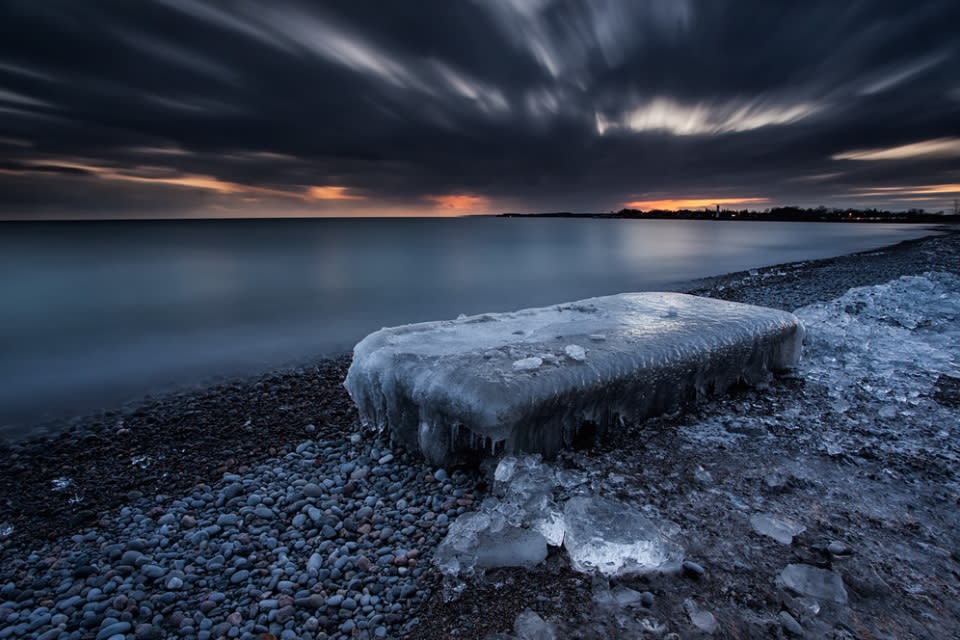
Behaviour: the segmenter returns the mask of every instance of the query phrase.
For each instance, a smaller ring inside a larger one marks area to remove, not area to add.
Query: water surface
[[[94,410],[151,392],[197,384],[221,376],[248,373],[349,350],[364,335],[383,326],[542,305],[619,292],[677,288],[691,279],[784,262],[829,257],[878,247],[931,233],[928,228],[906,225],[703,221],[467,218],[463,219],[362,219],[41,223],[0,223],[0,434],[12,434],[42,420]]]

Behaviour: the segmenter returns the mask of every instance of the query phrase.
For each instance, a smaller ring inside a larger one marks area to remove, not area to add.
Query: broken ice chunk
[[[517,615],[514,625],[514,633],[519,640],[556,640],[557,634],[553,624],[545,620],[535,612],[530,609],[527,609]]]
[[[795,316],[782,311],[675,293],[632,293],[592,299],[573,304],[403,326],[374,332],[355,346],[353,361],[344,383],[365,423],[387,430],[393,442],[423,453],[431,463],[445,466],[495,453],[539,453],[550,456],[575,442],[584,424],[593,424],[599,437],[610,428],[681,408],[685,404],[726,390],[736,383],[760,384],[773,372],[797,365],[804,330]],[[544,354],[553,354],[558,345],[579,346],[591,341],[589,366],[545,366]],[[661,314],[675,308],[677,316],[666,321]]]
[[[494,474],[495,481],[503,483],[507,482],[513,477],[518,461],[516,457],[512,456],[506,456],[501,459],[496,468]]]
[[[543,359],[539,357],[534,356],[521,359],[513,362],[513,369],[520,371],[530,371],[535,370],[541,367],[543,363]]]
[[[537,531],[520,527],[507,526],[497,532],[485,531],[478,536],[475,552],[476,556],[476,566],[482,569],[488,569],[502,567],[532,567],[544,561],[547,555],[547,542],[543,535]]]
[[[752,528],[759,534],[772,538],[781,544],[788,545],[792,544],[793,538],[801,533],[805,531],[805,527],[791,520],[774,516],[770,514],[764,513],[751,516],[750,521]]]
[[[836,573],[805,564],[790,564],[780,573],[779,580],[784,587],[798,594],[832,602],[841,605],[846,604],[848,597],[841,576]]]
[[[505,504],[513,506],[526,517],[538,518],[548,505],[557,482],[552,466],[543,463],[539,455],[518,457],[506,456],[498,465],[495,475],[494,491],[502,497]]]
[[[532,527],[542,534],[549,546],[558,547],[562,545],[564,537],[565,526],[565,522],[563,518],[563,513],[556,509],[545,509],[541,515],[533,520]]]
[[[583,572],[597,572],[610,576],[676,571],[680,568],[683,558],[683,549],[678,545],[664,538],[654,523],[634,508],[622,503],[599,497],[574,497],[567,501],[564,511],[565,530],[564,543],[574,569]]]
[[[586,353],[584,348],[575,344],[569,344],[564,349],[565,354],[571,359],[575,361],[582,362],[585,360]]]
[[[684,600],[684,607],[688,614],[693,625],[702,631],[708,634],[712,634],[716,632],[719,625],[714,615],[708,611],[700,609],[696,602],[691,599]]]
[[[593,601],[600,606],[609,608],[618,609],[637,605],[641,604],[643,597],[641,593],[627,587],[620,586],[610,589],[604,584],[594,585]]]

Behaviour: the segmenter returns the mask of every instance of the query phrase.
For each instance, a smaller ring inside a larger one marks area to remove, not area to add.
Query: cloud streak
[[[9,3],[0,32],[0,218],[141,215],[230,215],[261,211],[264,215],[449,214],[522,210],[603,211],[631,202],[745,198],[750,205],[855,203],[902,207],[901,197],[930,198],[928,209],[952,208],[949,193],[895,194],[884,187],[955,184],[960,154],[956,69],[960,66],[960,6],[953,0],[919,0],[907,10],[892,0],[857,3],[745,4],[731,0],[598,0],[499,0],[468,2],[425,0],[413,9],[401,3],[286,0],[212,3],[195,0],[144,0],[134,3]]]

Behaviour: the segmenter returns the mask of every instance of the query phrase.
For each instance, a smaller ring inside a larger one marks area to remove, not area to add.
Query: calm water
[[[783,262],[826,257],[879,247],[930,232],[917,226],[678,221],[471,219],[217,221],[0,224],[0,433],[13,434],[40,420],[94,410],[154,391],[197,384],[224,375],[253,372],[322,355],[347,351],[366,333],[384,326],[541,305],[624,291],[675,288],[690,279]]]

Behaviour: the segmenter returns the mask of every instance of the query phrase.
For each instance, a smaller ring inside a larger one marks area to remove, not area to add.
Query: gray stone
[[[782,611],[777,615],[784,629],[789,633],[796,636],[802,636],[804,632],[803,628],[791,614],[785,611]]]
[[[303,487],[303,493],[305,496],[315,498],[322,497],[325,493],[324,489],[320,486],[314,483],[309,483]]]
[[[225,513],[218,516],[216,524],[221,527],[231,527],[236,525],[238,521],[238,516],[235,514],[229,513]]]
[[[102,627],[96,636],[96,640],[105,640],[119,634],[121,637],[132,628],[130,622],[121,621]]]
[[[684,560],[681,566],[684,572],[688,573],[687,574],[698,578],[703,576],[705,573],[705,569],[699,564],[688,560]]]
[[[248,570],[239,570],[234,573],[230,578],[230,582],[233,584],[238,584],[244,581],[249,577],[250,573]]]

